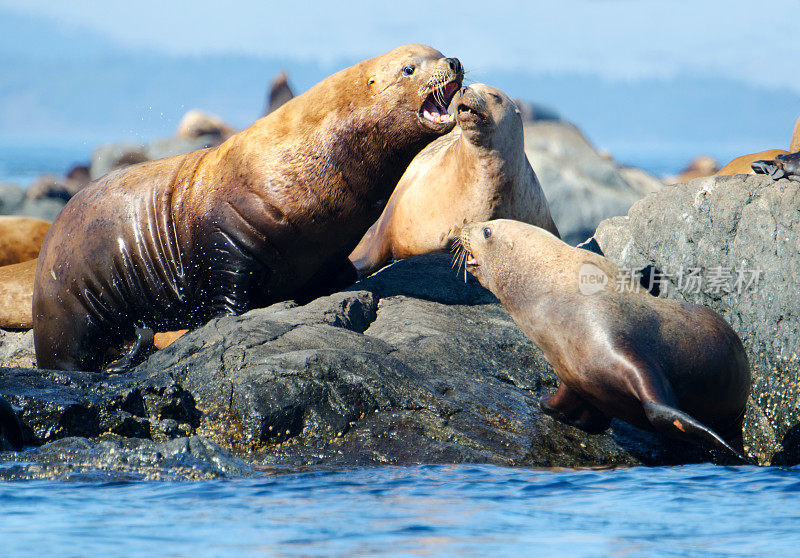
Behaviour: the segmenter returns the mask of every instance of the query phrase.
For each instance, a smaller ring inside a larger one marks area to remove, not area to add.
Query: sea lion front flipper
[[[6,440],[16,449],[21,449],[24,444],[24,439],[20,421],[13,408],[6,399],[0,396],[0,429],[5,435]]]
[[[559,421],[592,434],[598,434],[608,429],[611,419],[594,406],[584,400],[562,382],[555,393],[541,398],[540,405],[541,410]]]
[[[106,372],[111,373],[119,373],[127,371],[142,362],[154,349],[154,333],[152,329],[144,328],[135,328],[136,338],[127,351],[123,356],[109,364],[106,368]]]
[[[717,449],[729,454],[744,463],[752,463],[752,461],[736,450],[712,430],[689,415],[671,406],[653,401],[643,401],[643,407],[647,418],[656,431],[680,439],[685,439],[705,447]]]

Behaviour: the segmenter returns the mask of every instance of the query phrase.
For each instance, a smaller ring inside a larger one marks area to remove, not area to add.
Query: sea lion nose
[[[457,58],[446,58],[446,62],[447,62],[450,68],[454,73],[459,74],[463,73],[463,66]]]

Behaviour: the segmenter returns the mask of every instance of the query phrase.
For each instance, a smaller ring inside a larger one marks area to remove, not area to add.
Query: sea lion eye
[[[492,233],[490,228],[488,227],[487,227],[483,229],[483,234],[486,239],[490,238]]]
[[[409,76],[413,74],[416,68],[412,65],[408,65],[403,68],[403,71],[404,75]]]

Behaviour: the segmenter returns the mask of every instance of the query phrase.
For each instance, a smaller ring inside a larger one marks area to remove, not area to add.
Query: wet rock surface
[[[800,184],[785,179],[774,182],[769,177],[738,175],[695,179],[688,183],[668,186],[633,205],[627,216],[606,220],[599,226],[596,237],[606,256],[627,268],[640,269],[650,263],[668,275],[662,283],[662,296],[705,305],[720,313],[736,331],[746,347],[753,377],[753,388],[745,424],[745,445],[762,463],[793,464],[800,462],[800,296],[798,289],[800,269]],[[689,270],[695,270],[703,279],[700,289],[688,277]],[[748,285],[755,275],[756,283]]]
[[[248,474],[267,468],[347,467],[361,465],[474,462],[532,466],[600,466],[677,463],[708,459],[705,453],[615,421],[607,434],[590,435],[559,423],[539,411],[538,397],[554,390],[558,381],[545,359],[517,327],[491,293],[451,269],[447,255],[431,255],[399,262],[346,290],[299,307],[289,301],[239,316],[217,319],[177,340],[128,373],[112,376],[101,373],[44,371],[28,368],[2,368],[0,394],[18,409],[29,445],[40,446],[22,453],[2,452],[0,471],[9,478],[96,474],[100,470],[157,478]],[[180,455],[197,469],[187,472],[172,462],[171,444],[197,439],[214,448],[209,457],[181,450]]]

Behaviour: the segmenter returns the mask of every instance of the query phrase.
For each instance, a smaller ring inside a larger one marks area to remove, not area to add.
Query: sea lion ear
[[[376,81],[374,75],[367,80],[367,85],[370,86],[374,84],[375,82]]]

